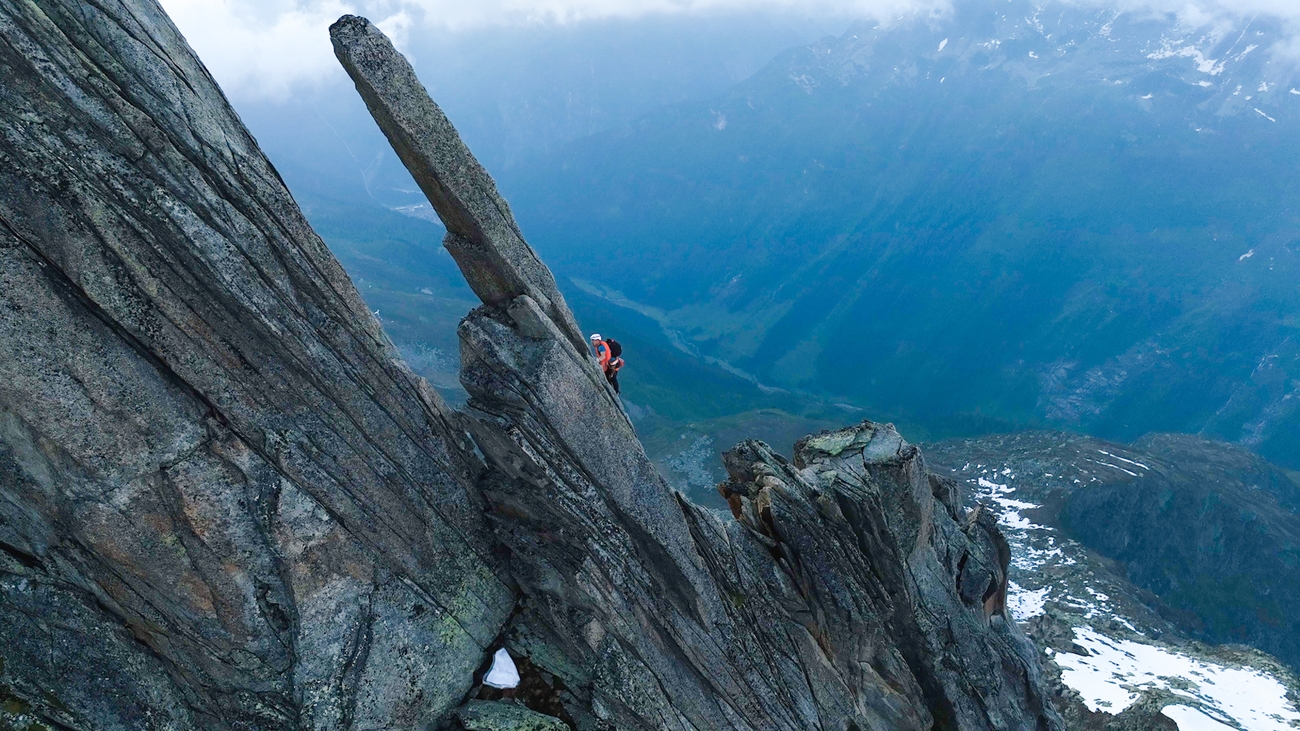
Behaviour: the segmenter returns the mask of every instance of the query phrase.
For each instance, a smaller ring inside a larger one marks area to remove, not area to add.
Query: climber
[[[621,393],[617,377],[619,370],[624,366],[624,361],[621,357],[621,345],[614,339],[604,339],[598,334],[593,334],[590,339],[600,366],[607,380],[617,393]]]

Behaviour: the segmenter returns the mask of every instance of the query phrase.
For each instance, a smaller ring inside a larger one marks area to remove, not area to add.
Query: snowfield
[[[1112,470],[1138,480],[1151,470],[1150,465],[1112,451],[1097,449],[1075,455],[1069,465],[1019,465],[967,463],[956,472],[964,477],[973,500],[995,511],[1012,550],[1007,611],[1021,624],[1050,611],[1072,617],[1075,643],[1090,654],[1083,656],[1047,649],[1062,674],[1062,681],[1079,693],[1089,710],[1118,714],[1139,700],[1146,690],[1161,690],[1172,696],[1161,713],[1177,723],[1180,731],[1294,731],[1300,728],[1300,711],[1288,698],[1285,682],[1266,670],[1193,656],[1164,643],[1146,644],[1146,638],[1162,636],[1153,630],[1152,619],[1136,612],[1132,589],[1104,578],[1104,571],[1087,556],[1086,550],[1051,527],[1033,521],[1023,513],[1039,508],[1044,495],[1052,486],[1097,481],[1090,472]]]
[[[1171,705],[1163,712],[1179,724],[1180,731],[1239,727],[1248,731],[1291,731],[1300,725],[1300,714],[1286,698],[1286,689],[1277,679],[1258,670],[1215,664],[1155,646],[1109,638],[1087,627],[1075,628],[1075,642],[1091,654],[1087,657],[1057,652],[1052,656],[1061,669],[1064,682],[1079,692],[1090,710],[1117,714],[1136,701],[1142,692],[1149,689],[1161,689],[1188,699],[1189,705]]]

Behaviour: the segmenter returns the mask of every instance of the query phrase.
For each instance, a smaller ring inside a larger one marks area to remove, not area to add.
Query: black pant
[[[616,393],[621,393],[618,381],[618,377],[617,371],[607,370],[605,373],[607,380],[612,386]]]

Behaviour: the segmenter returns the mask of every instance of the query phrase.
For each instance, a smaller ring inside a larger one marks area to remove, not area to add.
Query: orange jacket
[[[603,371],[608,368],[612,353],[607,343],[602,340],[595,344],[596,353],[600,367]]]

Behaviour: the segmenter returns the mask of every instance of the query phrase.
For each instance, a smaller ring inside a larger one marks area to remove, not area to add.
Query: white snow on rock
[[[1259,114],[1267,119],[1271,122],[1276,122],[1277,120],[1258,108],[1253,109]]]
[[[1224,62],[1206,58],[1202,51],[1192,46],[1184,46],[1176,49],[1168,40],[1164,40],[1162,49],[1147,55],[1147,59],[1158,60],[1176,57],[1192,58],[1199,72],[1211,75],[1219,75],[1225,70]]]
[[[1251,249],[1237,258],[1237,261],[1244,261],[1255,255],[1255,250]]]
[[[1080,693],[1086,706],[1091,710],[1117,714],[1136,701],[1144,689],[1162,689],[1200,704],[1200,710],[1182,706],[1171,706],[1165,710],[1179,715],[1187,712],[1174,709],[1185,708],[1229,727],[1235,724],[1246,731],[1292,731],[1300,722],[1300,712],[1287,700],[1285,686],[1274,677],[1258,670],[1220,665],[1162,648],[1126,640],[1111,639],[1087,627],[1075,628],[1075,642],[1091,653],[1086,657],[1062,653],[1053,655],[1065,683]],[[1214,725],[1185,726],[1175,717],[1183,731],[1220,728]]]
[[[991,500],[999,506],[999,523],[1004,527],[1010,529],[1029,530],[1043,527],[1022,516],[1020,510],[1039,508],[1040,505],[1007,497],[1015,491],[1007,485],[993,482],[984,477],[980,477],[976,480],[978,485],[985,490],[980,496]],[[1002,474],[1010,476],[1010,470],[1004,470]]]
[[[1161,714],[1175,721],[1180,731],[1235,731],[1232,727],[1215,720],[1199,710],[1188,706],[1180,705],[1173,705],[1163,709]]]
[[[1019,622],[1025,622],[1034,617],[1043,614],[1050,589],[1046,587],[1035,590],[1027,590],[1013,582],[1009,582],[1007,596],[1007,606],[1013,619]]]
[[[520,675],[511,657],[505,648],[500,648],[494,653],[492,664],[488,673],[483,682],[490,687],[501,689],[511,689],[517,687],[520,681]]]
[[[946,38],[940,42],[938,49],[941,53],[950,40]]]
[[[1137,478],[1138,474],[1132,471],[1108,462],[1096,460],[1088,460],[1091,462],[1111,468],[1128,474]]]

